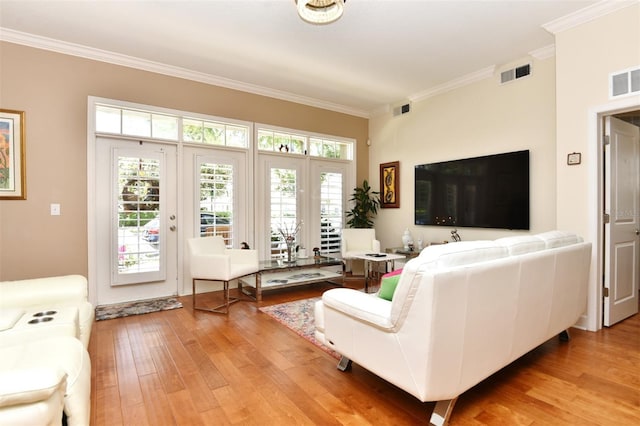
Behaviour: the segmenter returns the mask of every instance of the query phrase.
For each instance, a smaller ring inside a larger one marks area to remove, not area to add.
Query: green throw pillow
[[[388,277],[383,276],[381,280],[381,285],[380,290],[378,294],[379,297],[389,301],[391,301],[396,288],[398,283],[401,276],[400,274],[396,274]]]

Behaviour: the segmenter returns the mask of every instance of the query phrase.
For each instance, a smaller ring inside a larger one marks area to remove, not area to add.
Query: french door
[[[264,259],[285,257],[286,246],[281,231],[289,233],[299,227],[295,237],[295,245],[307,249],[307,253],[318,247],[323,254],[340,253],[340,236],[344,222],[347,188],[351,179],[349,175],[350,168],[346,162],[311,159],[307,157],[275,154],[260,154],[258,161],[258,171],[256,179],[256,186],[260,194],[257,198],[257,234],[262,237],[258,243],[259,254]]]
[[[176,145],[100,137],[96,141],[96,233],[97,305],[167,296],[177,294],[177,200]]]

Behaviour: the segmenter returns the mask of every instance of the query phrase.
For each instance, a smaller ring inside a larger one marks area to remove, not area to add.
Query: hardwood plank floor
[[[191,297],[182,297],[183,309],[95,322],[89,348],[92,362],[92,426],[153,425],[426,425],[433,405],[421,402],[355,364],[349,373],[336,370],[336,360],[258,310],[259,306],[316,296],[333,286],[326,284],[315,285],[267,293],[262,303],[240,302],[233,305],[228,316],[191,311]],[[599,333],[572,330],[570,343],[550,340],[465,393],[459,398],[450,421],[450,425],[640,425],[640,314]],[[204,303],[221,295],[214,293],[197,298]],[[350,286],[363,284],[351,281]]]

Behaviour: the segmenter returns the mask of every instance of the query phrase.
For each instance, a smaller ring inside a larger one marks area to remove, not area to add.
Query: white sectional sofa
[[[343,356],[338,368],[346,370],[353,361],[423,401],[438,401],[430,419],[433,424],[446,424],[459,395],[529,351],[574,325],[586,310],[591,244],[570,232],[553,231],[537,235],[512,237],[491,241],[459,242],[425,248],[418,257],[406,263],[391,301],[353,289],[341,288],[328,290],[315,306],[316,338]]]
[[[0,282],[0,425],[60,425],[65,412],[68,425],[89,425],[90,417],[91,365],[87,350],[95,314],[94,308],[88,300],[87,278],[79,275],[64,276]]]

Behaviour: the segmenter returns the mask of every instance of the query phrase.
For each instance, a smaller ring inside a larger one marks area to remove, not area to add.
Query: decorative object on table
[[[457,242],[461,241],[461,238],[457,231],[457,229],[455,229],[451,231],[452,240],[455,242]]]
[[[354,192],[349,200],[354,203],[352,209],[346,212],[346,216],[350,219],[346,223],[351,228],[373,228],[373,219],[377,213],[380,203],[379,192],[373,191],[369,185],[367,180],[365,179],[362,186],[354,188]]]
[[[382,194],[380,208],[400,208],[399,185],[399,161],[380,164],[380,186]]]
[[[26,200],[26,174],[25,141],[25,113],[22,111],[0,109],[0,199],[11,200]]]
[[[297,252],[296,241],[296,237],[301,227],[303,222],[301,221],[296,224],[295,227],[284,224],[282,227],[278,228],[278,231],[281,235],[286,245],[286,250],[287,256],[286,261],[289,263],[293,263],[297,260],[295,259]]]
[[[419,238],[417,241],[417,247],[418,251],[421,251],[423,248],[423,242],[422,238]]]
[[[242,242],[241,245],[241,249],[248,250],[250,250],[250,247],[248,243],[246,242]]]
[[[411,247],[413,244],[413,240],[410,231],[406,228],[402,236],[403,247],[405,251],[409,251]]]

